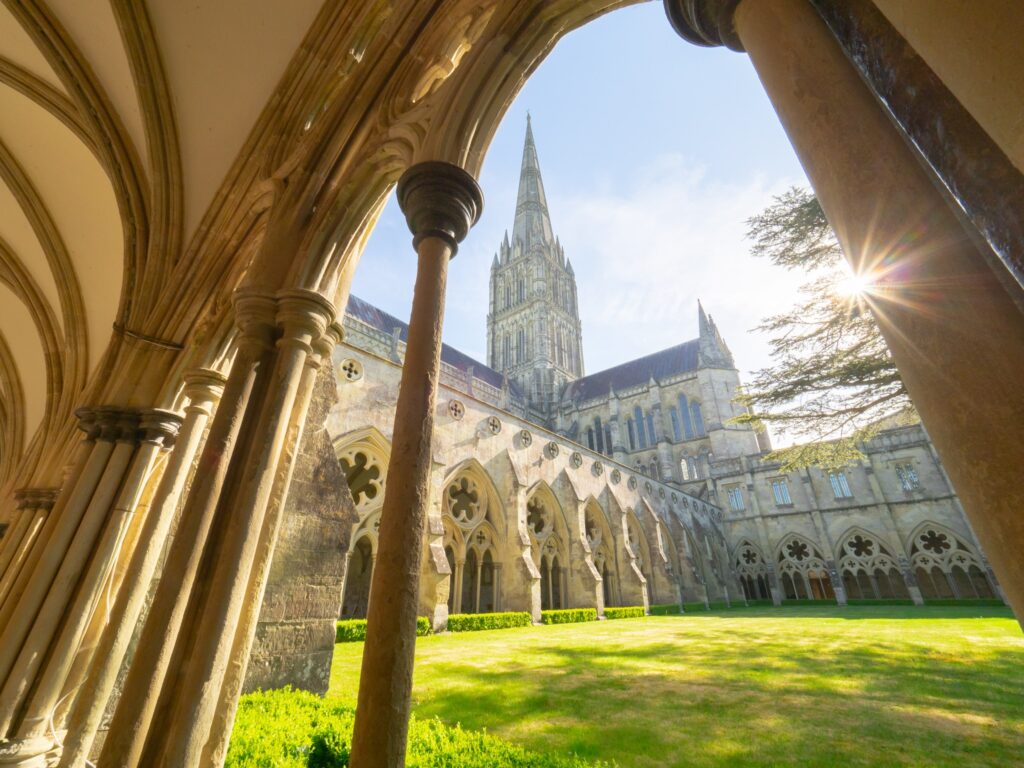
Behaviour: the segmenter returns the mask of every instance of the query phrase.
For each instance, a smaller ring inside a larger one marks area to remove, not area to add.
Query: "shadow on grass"
[[[584,757],[614,759],[624,766],[919,766],[1003,766],[1017,764],[1024,748],[1024,647],[980,622],[964,621],[976,612],[958,607],[926,609],[859,606],[855,608],[737,609],[729,612],[494,633],[476,643],[466,638],[435,637],[419,654],[414,695],[417,713],[492,731],[533,749],[575,752]],[[940,619],[932,625],[903,625],[903,618]],[[852,624],[828,620],[850,618],[882,620]]]

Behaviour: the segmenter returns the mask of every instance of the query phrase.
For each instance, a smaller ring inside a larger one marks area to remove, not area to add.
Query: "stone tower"
[[[528,397],[531,410],[545,422],[551,422],[556,404],[564,384],[583,375],[584,367],[576,281],[573,269],[552,229],[530,119],[528,115],[514,224],[511,241],[507,231],[492,263],[490,283],[490,304],[488,318],[488,364],[519,384]]]

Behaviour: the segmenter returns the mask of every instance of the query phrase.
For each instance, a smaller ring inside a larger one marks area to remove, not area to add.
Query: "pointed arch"
[[[879,599],[908,598],[909,594],[893,549],[884,538],[860,526],[852,526],[837,539],[836,559],[837,569],[849,599]]]
[[[987,568],[978,550],[964,537],[947,526],[931,521],[924,521],[916,527],[909,538],[907,549],[910,557],[910,563],[924,599],[959,599],[992,598],[996,596],[996,590],[988,575]]]
[[[786,599],[796,600],[809,599],[836,599],[822,551],[812,540],[799,533],[792,532],[787,534],[780,540],[775,553],[777,567]]]

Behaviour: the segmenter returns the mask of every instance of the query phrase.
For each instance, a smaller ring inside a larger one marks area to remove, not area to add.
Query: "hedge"
[[[650,616],[678,615],[682,613],[682,607],[678,604],[659,604],[657,605],[651,605],[649,609]]]
[[[966,607],[973,606],[983,606],[1004,607],[1005,603],[998,599],[982,599],[978,598],[964,599],[933,599],[925,598],[925,604],[935,606],[962,606]]]
[[[450,632],[459,632],[498,629],[528,626],[532,625],[532,616],[527,612],[500,612],[498,613],[466,614],[456,614],[448,616],[448,623],[447,627]]]
[[[286,689],[249,693],[240,700],[224,768],[342,768],[349,765],[354,710],[340,702],[322,699],[311,693]],[[587,762],[575,757],[567,758],[528,751],[484,732],[469,731],[445,725],[436,719],[422,720],[413,717],[410,723],[406,765],[410,768],[432,768],[444,766],[459,766],[463,768],[511,768],[518,765],[527,768],[596,768],[608,764]]]
[[[907,605],[914,605],[913,600],[909,599],[848,599],[846,604],[854,606],[870,606]]]
[[[562,609],[544,610],[541,614],[541,620],[543,624],[554,624],[573,623],[593,621],[597,621],[597,612],[595,608],[578,608],[574,609]]]
[[[626,607],[611,607],[605,608],[604,613],[605,618],[610,620],[632,618],[642,618],[646,616],[643,606],[630,606]]]
[[[350,619],[336,622],[336,643],[365,641],[367,619]],[[427,617],[419,616],[417,620],[417,636],[423,636],[431,634],[431,625]]]

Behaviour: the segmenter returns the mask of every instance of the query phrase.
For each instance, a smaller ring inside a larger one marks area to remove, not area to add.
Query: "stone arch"
[[[473,613],[499,611],[501,569],[505,559],[505,538],[506,520],[505,507],[487,470],[473,457],[457,465],[447,473],[441,492],[441,518],[445,533],[443,543],[452,572],[449,578],[449,613]]]
[[[771,599],[768,564],[760,548],[749,539],[744,537],[734,548],[732,560],[747,600],[758,600]]]
[[[555,609],[568,607],[569,531],[562,507],[550,486],[545,481],[539,481],[526,494],[526,528],[531,544],[531,556],[541,575],[540,589],[542,609]]]
[[[948,527],[931,521],[925,521],[915,528],[909,539],[910,562],[924,599],[962,599],[993,598],[997,595],[980,554],[967,540]]]
[[[905,599],[910,597],[893,549],[884,538],[861,527],[855,526],[847,530],[838,540],[836,555],[837,568],[848,599]]]
[[[785,600],[814,600],[836,599],[822,551],[815,543],[803,535],[794,532],[786,535],[781,539],[776,549],[777,566]]]

